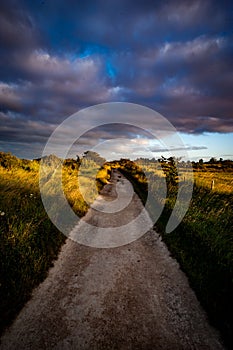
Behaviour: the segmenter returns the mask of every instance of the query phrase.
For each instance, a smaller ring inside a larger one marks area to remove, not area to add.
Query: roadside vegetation
[[[166,177],[168,191],[163,212],[156,224],[155,230],[160,233],[171,253],[179,262],[181,267],[188,277],[191,287],[195,290],[196,294],[207,313],[212,324],[218,328],[226,345],[230,350],[233,346],[233,337],[232,333],[233,325],[233,227],[233,161],[213,160],[205,163],[201,161],[192,164],[194,171],[194,186],[192,199],[188,210],[181,224],[170,234],[165,233],[166,224],[171,214],[176,201],[178,182],[189,178],[189,171],[184,163],[180,164],[183,174],[179,180],[174,160],[164,158],[157,161],[148,161],[148,159],[139,159],[134,162],[123,160],[114,164],[130,179],[144,204],[147,197],[147,180],[144,173],[154,172],[154,182],[158,182],[158,188],[162,177]]]
[[[71,207],[80,217],[84,215],[104,185],[110,180],[111,168],[119,168],[131,182],[144,203],[146,202],[148,187],[147,177],[151,180],[157,201],[164,205],[163,212],[156,224],[155,230],[160,233],[171,253],[179,262],[181,267],[188,277],[190,284],[206,311],[212,324],[219,329],[225,342],[229,349],[233,347],[232,331],[233,327],[233,230],[232,226],[233,210],[233,162],[212,159],[208,162],[185,163],[180,160],[162,158],[158,160],[139,159],[133,162],[127,159],[108,163],[96,153],[87,151],[82,158],[63,160],[62,177],[63,191]],[[10,154],[0,153],[0,232],[1,236],[0,253],[0,294],[1,332],[10,323],[29,298],[34,287],[38,285],[46,276],[49,268],[52,264],[66,238],[52,224],[45,211],[40,197],[39,184],[39,175],[40,159],[31,161],[19,159]],[[179,182],[190,181],[190,165],[194,172],[194,186],[192,199],[188,210],[180,225],[171,233],[165,234],[166,224],[175,204]],[[49,187],[50,171],[49,166],[61,161],[56,156],[48,156],[48,186],[53,196],[53,190]],[[165,181],[168,194],[163,199],[159,190]],[[178,161],[181,172],[179,178],[175,162]],[[148,208],[151,213],[155,208]]]
[[[10,154],[0,153],[0,233],[1,237],[0,246],[0,312],[1,316],[0,325],[0,333],[9,324],[29,298],[34,287],[38,285],[46,277],[48,269],[52,266],[53,262],[66,238],[51,222],[45,211],[40,197],[39,184],[39,175],[40,159],[31,161],[19,159]],[[82,194],[79,187],[78,174],[81,160],[66,159],[63,164],[63,190],[71,207],[81,217],[86,213],[88,206],[82,195],[88,192],[88,197],[92,202],[100,190],[110,177],[110,167],[105,165],[99,169],[99,165],[91,157],[83,159],[83,166],[85,170],[80,177],[82,181]],[[52,165],[60,160],[54,156],[48,156],[48,164]],[[94,179],[90,187],[90,176]],[[97,172],[97,181],[94,180]]]

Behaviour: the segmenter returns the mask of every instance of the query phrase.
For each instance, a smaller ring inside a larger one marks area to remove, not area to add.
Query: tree
[[[199,159],[199,161],[197,162],[195,167],[193,168],[199,169],[197,168],[202,169],[204,168],[204,163],[203,159]]]
[[[212,164],[216,164],[217,162],[216,158],[212,157],[211,159],[210,157],[209,163]]]
[[[83,157],[89,160],[92,160],[97,164],[101,166],[106,162],[106,159],[100,156],[97,152],[91,151],[85,151]]]
[[[177,185],[178,180],[178,176],[177,163],[175,158],[173,157],[166,158],[162,156],[160,160],[161,166],[166,176],[166,180],[168,185],[170,186],[174,186]]]
[[[176,185],[178,180],[178,173],[177,168],[176,161],[174,157],[169,157],[168,160],[169,169],[167,175],[168,184],[169,182],[172,185]]]
[[[0,165],[5,168],[8,169],[13,169],[21,166],[22,164],[21,160],[14,156],[10,153],[8,153],[0,152]]]

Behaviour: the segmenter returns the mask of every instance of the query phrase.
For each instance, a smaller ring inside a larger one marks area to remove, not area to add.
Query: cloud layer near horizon
[[[121,0],[81,2],[73,1],[51,1],[33,2],[29,1],[1,1],[0,21],[1,56],[0,103],[1,140],[3,145],[15,145],[16,153],[36,157],[52,131],[68,116],[84,107],[100,103],[114,101],[132,102],[150,107],[162,114],[181,132],[196,134],[216,132],[222,133],[233,132],[232,67],[232,7],[230,2],[198,1],[137,1]],[[30,150],[26,151],[25,145],[31,145]],[[122,130],[122,135],[127,134],[127,130]]]

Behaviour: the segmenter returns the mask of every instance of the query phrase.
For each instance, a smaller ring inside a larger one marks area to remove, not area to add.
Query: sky
[[[11,152],[19,157],[32,159],[40,157],[51,133],[69,116],[83,109],[100,103],[117,102],[126,102],[138,104],[153,109],[165,117],[177,129],[191,160],[215,158],[233,159],[233,72],[232,68],[233,56],[233,1],[189,0],[156,1],[122,0],[64,1],[38,0],[2,0],[0,7],[0,149],[5,152]],[[110,126],[91,130],[79,140],[79,146],[73,152],[80,153],[93,147],[109,159],[124,157],[152,156],[158,159],[162,154],[168,157],[169,153],[164,147],[155,147],[155,143],[147,134],[123,124],[116,127],[117,120],[110,113],[108,122]],[[179,147],[174,143],[173,147],[179,157]],[[89,121],[87,116],[81,123],[88,125]],[[152,117],[151,125],[155,122]]]

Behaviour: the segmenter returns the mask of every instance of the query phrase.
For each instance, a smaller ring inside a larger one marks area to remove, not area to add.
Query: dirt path
[[[47,278],[34,292],[32,298],[23,309],[11,327],[2,338],[1,349],[130,349],[134,350],[141,349],[187,350],[192,349],[202,350],[207,349],[215,350],[223,348],[218,340],[217,332],[209,326],[206,317],[189,285],[185,276],[181,271],[176,261],[170,257],[169,253],[159,237],[153,230],[149,230],[143,237],[127,245],[115,248],[102,249],[84,246],[68,239]],[[111,215],[111,220],[108,213],[100,214],[93,209],[73,232],[73,237],[80,234],[81,239],[86,238],[87,229],[94,231],[88,233],[90,245],[98,245],[102,238],[97,241],[99,227],[108,227],[110,236],[122,222],[126,225],[129,220],[138,216],[142,209],[141,201],[133,192],[127,180],[115,172],[111,183],[104,188],[104,198],[100,196],[95,204],[96,208],[104,208],[108,211],[114,210],[114,206],[118,206],[118,212]],[[126,203],[130,193],[132,200],[124,213],[120,211],[122,203]],[[147,225],[149,218],[145,212],[142,217],[142,225]],[[116,183],[120,194],[120,205],[116,198]],[[125,233],[132,234],[126,230],[127,226],[123,226],[121,230]]]

